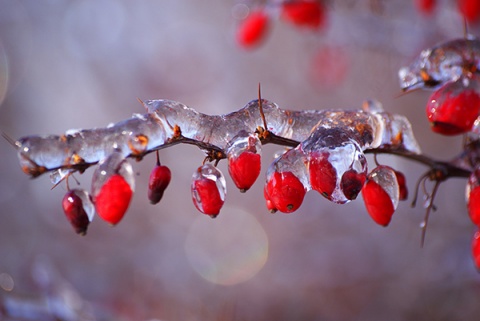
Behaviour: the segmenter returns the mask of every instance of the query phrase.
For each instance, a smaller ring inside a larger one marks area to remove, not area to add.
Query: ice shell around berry
[[[344,178],[345,172],[356,173],[361,177],[366,176],[367,168],[367,164],[366,159],[361,147],[349,133],[337,128],[317,128],[315,133],[308,139],[301,144],[301,148],[307,156],[307,165],[309,173],[309,183],[311,188],[315,189],[332,202],[342,204],[350,201],[355,198],[363,184],[364,180],[352,180],[353,176]],[[325,158],[322,162],[319,157]],[[355,187],[353,183],[360,186]]]
[[[260,140],[256,134],[250,133],[245,130],[241,130],[240,132],[229,141],[225,148],[228,158],[238,157],[242,152],[247,151],[257,154],[261,155],[262,146]]]
[[[195,206],[199,211],[212,217],[216,217],[218,214],[224,202],[226,194],[226,181],[221,171],[216,167],[209,163],[207,163],[199,167],[194,173],[192,177],[192,186],[191,184],[192,199]]]
[[[227,146],[228,170],[231,177],[236,186],[243,192],[247,191],[254,183],[260,174],[261,168],[261,143],[259,139],[256,135],[247,133],[246,131],[241,131]]]
[[[87,192],[83,190],[78,189],[74,189],[67,192],[64,197],[62,201],[62,206],[65,214],[74,229],[76,233],[81,235],[85,235],[87,231],[89,223],[92,221],[95,211],[94,206]]]
[[[95,207],[92,201],[90,194],[86,191],[82,189],[74,189],[73,192],[82,200],[83,208],[85,211],[90,222],[93,220],[95,213]]]
[[[115,151],[109,155],[106,159],[102,160],[94,172],[92,179],[92,194],[95,198],[103,186],[109,179],[112,175],[118,174],[123,177],[130,187],[133,193],[135,189],[135,179],[132,166],[123,156],[122,153]]]
[[[398,184],[397,177],[394,170],[390,167],[381,165],[375,168],[368,176],[368,180],[372,180],[375,182],[387,193],[391,200],[393,205],[394,211],[397,207],[399,202],[400,194],[400,188]]]
[[[367,180],[365,184],[362,189],[362,194],[365,206],[370,217],[378,224],[386,227],[390,222],[393,214],[395,210],[394,206],[389,195],[383,187],[373,180]]]

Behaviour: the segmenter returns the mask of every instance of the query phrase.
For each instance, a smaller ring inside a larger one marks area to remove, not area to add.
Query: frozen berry
[[[193,202],[196,208],[201,212],[214,218],[218,215],[224,203],[226,191],[225,184],[225,180],[222,173],[217,168],[210,164],[205,164],[197,169],[193,176],[191,188]]]
[[[306,188],[302,183],[293,173],[288,171],[280,172],[275,171],[267,180],[267,193],[274,207],[284,213],[290,213],[296,211],[302,204],[306,192]]]
[[[456,81],[447,83],[432,94],[427,105],[426,112],[433,131],[445,135],[455,135],[465,133],[470,131],[475,121],[479,115],[480,109],[480,96],[476,89],[477,85],[477,81],[473,79],[463,77]]]
[[[383,226],[387,226],[390,222],[393,214],[395,210],[394,205],[388,193],[378,183],[373,180],[367,180],[362,190],[362,194],[366,208],[368,212],[374,221],[378,224]]]
[[[261,157],[259,154],[251,152],[247,150],[242,152],[237,156],[229,157],[228,166],[228,170],[231,177],[236,186],[243,192],[247,191],[254,183],[258,177],[260,173],[261,167]]]
[[[337,179],[337,173],[335,168],[328,159],[329,155],[327,152],[313,152],[310,156],[308,169],[309,167],[310,184],[313,190],[315,190],[321,194],[328,199],[331,199],[331,196],[336,187]]]

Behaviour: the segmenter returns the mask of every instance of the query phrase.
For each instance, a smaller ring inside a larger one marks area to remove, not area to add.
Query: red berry
[[[468,132],[472,127],[480,112],[480,96],[476,90],[469,85],[465,86],[463,82],[464,78],[460,78],[459,80],[452,82],[446,84],[432,94],[426,108],[427,116],[431,124],[433,131],[445,135],[455,135]],[[476,82],[470,78],[469,83]]]
[[[470,22],[475,22],[479,20],[480,16],[480,1],[478,0],[458,0],[458,2],[459,10],[466,19]]]
[[[275,171],[267,181],[267,193],[274,207],[284,213],[290,213],[296,211],[302,204],[306,191],[305,187],[302,183],[293,173],[288,171],[280,172]]]
[[[436,6],[436,0],[414,0],[416,6],[419,11],[425,14],[431,14],[435,8]]]
[[[288,2],[284,3],[282,7],[282,17],[286,20],[292,23],[297,26],[306,27],[314,29],[321,27],[324,23],[325,19],[325,11],[323,6],[320,2],[316,1],[307,1],[302,1]]]
[[[229,158],[228,166],[228,170],[233,181],[238,188],[243,192],[247,191],[254,183],[258,177],[260,173],[261,167],[261,156],[257,154],[247,150],[240,153],[237,157],[233,157]]]
[[[85,235],[90,221],[86,212],[83,206],[82,199],[78,196],[74,190],[71,190],[66,193],[62,201],[62,206],[65,214],[67,218],[73,227],[76,233],[81,235]]]
[[[329,154],[326,152],[313,152],[310,157],[309,166],[310,186],[311,184],[312,189],[317,191],[325,197],[331,200],[331,196],[336,187],[337,179],[337,173],[335,168],[328,159]]]
[[[156,165],[153,169],[151,173],[149,178],[148,189],[148,198],[151,204],[157,204],[161,199],[165,190],[168,186],[170,182],[171,178],[171,173],[170,169],[166,166],[162,165]]]
[[[277,208],[275,207],[270,199],[270,198],[267,192],[267,185],[265,185],[264,188],[264,197],[266,201],[266,205],[268,210],[273,214],[273,213],[277,212]]]
[[[475,265],[478,270],[480,270],[480,231],[476,231],[474,234],[472,241],[472,254],[474,262]]]
[[[369,179],[364,185],[362,190],[362,194],[366,208],[368,212],[374,221],[378,224],[383,226],[387,226],[390,222],[393,214],[395,210],[394,205],[388,193],[378,183],[373,180]]]
[[[355,200],[358,195],[362,189],[366,180],[366,173],[359,173],[352,169],[346,171],[342,176],[341,183],[341,187],[343,192],[345,196],[348,200]]]
[[[408,197],[408,191],[406,183],[406,179],[403,173],[398,171],[395,171],[395,173],[399,187],[399,200],[406,200]]]
[[[470,192],[468,198],[468,203],[467,205],[468,211],[470,218],[474,224],[480,227],[480,186],[477,186],[470,190]]]
[[[193,203],[198,210],[204,214],[210,215],[212,217],[216,217],[223,205],[224,201],[224,195],[221,195],[216,179],[220,179],[224,181],[223,176],[219,170],[211,165],[207,163],[206,165],[200,166],[194,176],[192,183],[192,197]],[[222,175],[220,178],[212,174],[206,175],[202,173],[207,170],[212,171],[218,175]],[[224,185],[223,181],[221,184]]]
[[[238,28],[237,33],[237,40],[239,44],[245,48],[251,48],[260,44],[261,41],[263,41],[267,34],[269,27],[269,17],[265,11],[261,10],[253,11],[241,22]]]
[[[117,224],[123,217],[127,210],[131,200],[133,192],[130,186],[124,178],[124,177],[119,174],[113,174],[103,185],[95,198],[95,209],[101,218],[113,225]]]

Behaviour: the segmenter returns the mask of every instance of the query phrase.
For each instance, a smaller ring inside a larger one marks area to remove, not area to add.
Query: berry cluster
[[[112,225],[119,223],[127,211],[135,189],[133,170],[126,158],[131,157],[139,160],[149,153],[156,152],[157,161],[149,177],[147,197],[152,205],[160,202],[171,179],[170,169],[160,163],[158,150],[180,143],[195,144],[207,154],[203,164],[193,172],[191,187],[193,205],[202,213],[211,217],[218,216],[226,198],[226,183],[224,175],[216,166],[220,160],[227,159],[229,173],[236,187],[243,193],[249,190],[261,174],[261,145],[271,143],[289,147],[277,155],[267,170],[263,192],[269,212],[293,213],[300,208],[307,192],[314,190],[329,201],[339,204],[350,202],[362,194],[366,210],[374,222],[382,226],[389,225],[399,202],[408,197],[405,176],[391,167],[379,164],[375,158],[376,167],[369,170],[365,154],[389,153],[423,163],[430,168],[417,185],[416,199],[419,184],[428,179],[436,182],[432,192],[427,194],[426,214],[423,226],[423,241],[429,213],[434,208],[433,201],[440,183],[452,177],[467,177],[467,209],[473,224],[480,227],[480,89],[478,71],[480,67],[480,40],[466,38],[449,41],[423,51],[409,67],[402,68],[399,72],[402,89],[407,92],[420,88],[434,90],[427,104],[427,116],[434,132],[446,135],[466,134],[462,153],[450,162],[436,161],[421,154],[407,118],[385,112],[379,103],[371,100],[363,105],[362,110],[344,111],[298,111],[284,110],[260,97],[239,110],[226,115],[214,116],[204,115],[180,103],[166,100],[153,100],[143,103],[148,112],[105,128],[75,131],[61,136],[30,136],[11,142],[17,149],[23,172],[35,177],[50,171],[55,184],[77,171],[82,172],[91,166],[97,165],[92,180],[91,193],[81,189],[70,189],[67,182],[67,192],[62,202],[63,211],[76,232],[84,235],[95,213]],[[319,27],[318,15],[310,16],[301,10],[312,11],[311,6],[321,6],[321,1],[282,2],[282,16],[300,26]],[[472,250],[475,263],[480,269],[480,229],[474,235]],[[262,24],[266,16],[257,16],[255,25]]]
[[[480,85],[478,72],[480,52],[480,48],[474,39],[458,39],[435,46],[427,51],[423,51],[419,59],[410,66],[410,72],[404,69],[399,72],[403,89],[407,92],[416,88],[435,90],[427,102],[426,111],[427,117],[431,125],[431,129],[436,133],[448,136],[466,134],[465,153],[469,155],[469,149],[480,142],[479,128],[480,122]],[[470,218],[475,225],[480,227],[480,169],[475,151],[465,161],[467,166],[472,169],[467,182],[466,191],[467,207]],[[480,6],[476,9],[472,2],[466,1],[459,1],[460,7],[467,11],[462,11],[468,19],[473,18],[475,9],[480,15]],[[480,269],[480,251],[479,232],[476,232],[472,244],[473,248],[472,252],[476,266]],[[437,178],[437,183],[444,179],[443,174]]]

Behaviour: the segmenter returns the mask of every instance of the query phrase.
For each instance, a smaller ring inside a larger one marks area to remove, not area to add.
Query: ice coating
[[[226,148],[227,158],[235,158],[239,156],[242,152],[247,151],[257,154],[261,155],[261,142],[259,138],[251,132],[250,134],[245,131],[242,131],[237,135],[227,144]]]
[[[215,217],[219,214],[220,209],[223,205],[226,195],[226,182],[223,173],[216,167],[209,163],[207,163],[198,168],[194,173],[192,177],[192,183],[191,187],[192,199],[196,208],[203,213]]]
[[[71,190],[82,200],[83,209],[84,209],[90,223],[93,219],[95,214],[95,208],[93,203],[88,192],[82,189],[73,189],[75,190]]]
[[[130,163],[125,159],[120,151],[113,151],[106,159],[102,160],[97,168],[96,168],[92,178],[92,194],[95,198],[100,191],[103,186],[113,174],[120,174],[130,186],[132,193],[135,189],[135,186],[133,169]]]
[[[358,174],[366,175],[367,169],[367,164],[365,156],[361,148],[356,139],[356,134],[336,127],[332,128],[318,126],[308,139],[301,143],[300,147],[308,157],[309,162],[318,154],[328,155],[327,161],[335,168],[336,180],[333,191],[327,198],[333,202],[342,204],[352,200],[345,195],[342,187],[342,178],[345,173],[352,170]]]
[[[474,72],[480,68],[480,41],[476,38],[461,38],[439,44],[431,48],[423,50],[415,60],[408,67],[404,67],[399,70],[399,75],[401,88],[405,91],[409,91],[419,88],[436,88],[446,82],[457,80],[465,70]]]
[[[398,205],[399,201],[399,197],[400,189],[395,173],[393,169],[387,166],[379,166],[370,173],[368,178],[374,181],[383,188],[390,198],[392,202],[394,210]]]
[[[224,115],[208,116],[178,102],[167,100],[149,100],[144,103],[148,113],[139,115],[104,128],[69,131],[65,135],[37,136],[27,136],[15,141],[22,170],[33,177],[39,176],[43,173],[60,169],[82,171],[105,159],[115,151],[123,157],[141,158],[147,153],[179,143],[195,143],[204,150],[213,149],[225,152],[228,143],[242,131],[253,135],[258,128],[263,126],[258,100],[253,100],[240,110]],[[297,111],[285,110],[266,100],[262,100],[263,110],[269,131],[278,136],[299,142],[305,141],[318,128],[340,128],[346,133],[364,150],[374,148],[402,149],[416,154],[420,152],[409,122],[405,117],[374,109],[370,111],[355,110],[350,111],[315,110]],[[60,176],[65,173],[57,172]]]

